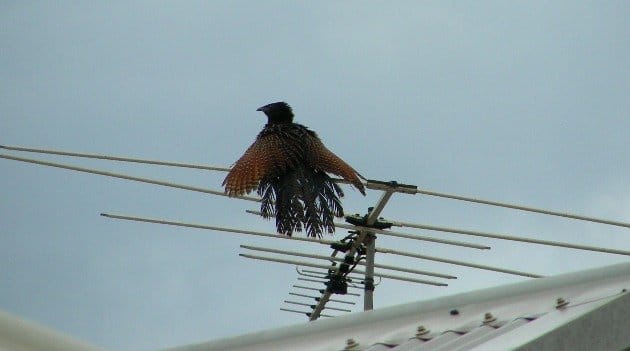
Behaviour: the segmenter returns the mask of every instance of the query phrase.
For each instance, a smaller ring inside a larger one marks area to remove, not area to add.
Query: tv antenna
[[[409,228],[451,233],[497,240],[503,240],[592,252],[630,256],[629,250],[590,246],[567,242],[543,240],[503,233],[496,233],[438,226],[382,218],[381,213],[394,194],[423,195],[571,219],[625,228],[630,228],[630,223],[520,205],[432,191],[393,181],[367,180],[364,184],[369,190],[382,192],[380,198],[366,213],[345,216],[345,223],[335,223],[336,228],[348,230],[348,235],[340,240],[331,240],[286,236],[267,232],[202,224],[179,222],[165,219],[134,216],[123,214],[101,213],[107,218],[248,235],[273,239],[292,240],[328,246],[332,249],[331,255],[324,255],[243,244],[239,247],[245,251],[239,256],[250,259],[293,265],[296,269],[298,283],[292,285],[291,298],[284,301],[287,306],[281,307],[282,311],[305,314],[310,320],[335,316],[324,312],[350,312],[348,306],[354,306],[355,302],[332,296],[359,297],[358,291],[363,291],[363,310],[373,310],[374,291],[381,279],[395,280],[439,287],[448,287],[447,281],[458,277],[449,274],[420,270],[413,268],[376,263],[376,253],[400,256],[531,278],[543,277],[538,274],[397,250],[376,245],[378,236],[388,236],[406,240],[424,241],[468,249],[489,250],[491,246],[394,231],[392,227]],[[223,191],[65,164],[4,154],[0,154],[0,158],[10,160],[145,183],[219,196],[226,196]],[[230,171],[227,167],[212,166],[142,159],[127,157],[0,145],[1,150],[94,159],[223,172]],[[259,202],[260,198],[249,196],[238,196],[241,200]],[[301,298],[313,302],[294,301],[293,298]],[[258,210],[247,210],[248,213],[259,214]]]

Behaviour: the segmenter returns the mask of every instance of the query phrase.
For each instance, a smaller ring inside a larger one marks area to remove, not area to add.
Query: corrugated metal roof
[[[478,351],[513,350],[527,351],[532,350],[620,350],[630,347],[630,292],[630,263],[618,265],[461,294],[307,323],[302,325],[266,331],[205,343],[174,348],[169,351],[264,351],[268,350],[375,351],[467,350]],[[94,347],[0,311],[0,350],[98,350]]]
[[[630,324],[630,295],[626,291],[630,286],[630,263],[534,280],[461,294],[311,322],[306,324],[266,331],[200,344],[173,348],[168,351],[249,351],[284,350],[323,351],[356,350],[367,351],[388,350],[401,351],[438,350],[562,350],[600,350],[621,349],[630,345],[630,334],[622,330]]]

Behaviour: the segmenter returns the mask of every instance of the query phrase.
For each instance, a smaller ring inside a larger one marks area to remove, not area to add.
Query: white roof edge
[[[53,351],[104,351],[102,349],[71,337],[43,326],[27,321],[0,310],[0,350],[13,351],[38,351],[42,350]]]
[[[500,299],[532,294],[554,289],[586,284],[592,284],[593,282],[611,280],[625,276],[630,276],[630,263],[619,264],[520,282],[442,297],[430,300],[414,302],[388,307],[381,308],[373,311],[354,313],[329,319],[323,319],[298,325],[267,330],[196,344],[165,349],[171,351],[219,350],[223,348],[236,348],[291,337],[292,338],[335,330],[351,325],[369,324],[390,319],[416,315],[437,310],[472,304],[477,304]]]

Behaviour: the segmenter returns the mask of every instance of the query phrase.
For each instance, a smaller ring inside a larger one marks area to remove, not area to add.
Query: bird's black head
[[[261,107],[256,110],[261,111],[268,117],[268,123],[292,123],[294,115],[290,106],[285,102],[276,102]]]

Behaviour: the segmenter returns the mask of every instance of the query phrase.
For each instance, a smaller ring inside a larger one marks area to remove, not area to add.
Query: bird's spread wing
[[[264,135],[260,135],[252,145],[248,148],[240,159],[238,159],[224,180],[225,191],[228,196],[240,196],[250,192],[257,187],[260,181],[268,177],[272,177],[276,174],[281,174],[293,161],[292,157],[287,157],[283,143],[280,136],[272,133],[265,133]]]
[[[312,154],[312,166],[317,169],[321,170],[325,172],[334,174],[341,177],[352,184],[365,196],[365,189],[359,177],[363,178],[360,174],[344,161],[328,149],[324,145],[319,138],[313,138],[314,147],[312,148],[314,152]]]

